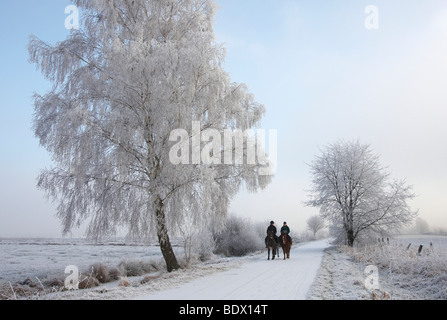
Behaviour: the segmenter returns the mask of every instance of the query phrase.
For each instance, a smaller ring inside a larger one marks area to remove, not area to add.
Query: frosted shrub
[[[109,276],[111,281],[115,281],[120,279],[121,273],[118,268],[111,268],[109,271]]]
[[[186,265],[199,261],[203,262],[209,260],[212,256],[215,249],[215,245],[214,238],[212,233],[205,228],[209,226],[198,226],[191,223],[187,223],[178,228],[183,239],[184,259]]]
[[[137,261],[122,261],[119,265],[119,266],[121,270],[121,274],[124,276],[131,276],[129,277],[135,276],[139,276],[143,274],[142,266],[141,262]]]
[[[0,300],[10,300],[15,298],[14,294],[16,293],[11,289],[11,285],[7,282],[3,281],[0,281]]]
[[[208,233],[206,237],[200,241],[198,248],[199,248],[198,258],[203,262],[208,260],[213,256],[216,246],[214,238],[212,234]]]
[[[163,262],[154,260],[145,261],[125,260],[127,261],[122,261],[119,265],[121,275],[129,277],[140,276],[149,273],[158,271],[164,268]]]
[[[216,243],[216,253],[228,256],[243,256],[253,252],[255,252],[264,248],[264,239],[261,238],[254,225],[248,220],[241,218],[232,216],[227,221],[223,231],[215,235]]]
[[[79,289],[88,289],[92,288],[97,287],[100,285],[100,282],[94,277],[90,274],[84,274],[80,276]]]
[[[202,233],[197,233],[190,237],[188,242],[185,245],[185,254],[187,263],[196,260],[202,261],[206,261],[210,259],[215,249],[215,244],[213,236],[208,232],[204,232]]]
[[[109,271],[108,267],[100,263],[96,263],[90,267],[90,269],[92,272],[92,276],[96,278],[101,283],[106,283],[110,281],[110,278]]]

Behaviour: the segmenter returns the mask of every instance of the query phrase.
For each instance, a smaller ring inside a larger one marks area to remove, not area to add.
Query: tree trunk
[[[356,238],[357,234],[354,234],[353,212],[352,206],[349,210],[349,212],[347,215],[346,219],[347,223],[345,226],[346,233],[348,244],[349,247],[353,247],[355,238]]]
[[[348,246],[353,247],[354,241],[355,239],[353,230],[347,230],[347,234]]]
[[[160,248],[167,266],[167,271],[171,272],[180,268],[175,255],[172,248],[166,226],[166,221],[163,202],[160,197],[157,197],[155,204],[155,211],[157,222],[157,234],[160,246]]]

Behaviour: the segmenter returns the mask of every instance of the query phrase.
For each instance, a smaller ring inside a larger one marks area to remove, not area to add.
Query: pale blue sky
[[[234,81],[246,82],[258,101],[266,105],[267,113],[262,125],[264,129],[278,129],[278,174],[268,189],[258,194],[248,195],[243,191],[234,201],[231,210],[237,214],[251,217],[255,220],[287,220],[292,230],[303,230],[306,219],[318,210],[303,207],[310,178],[306,164],[318,153],[318,147],[339,139],[361,139],[382,155],[382,161],[397,178],[406,178],[419,196],[412,204],[431,225],[447,227],[447,171],[444,166],[447,161],[447,89],[447,2],[440,0],[421,1],[417,0],[336,0],[332,1],[256,0],[220,0],[215,29],[218,41],[226,44],[227,51],[226,68]],[[29,35],[33,34],[46,41],[53,42],[64,39],[68,32],[64,27],[65,7],[71,1],[57,0],[17,0],[4,3],[0,12],[1,69],[0,86],[0,179],[0,237],[27,236],[60,237],[59,221],[54,217],[55,209],[35,187],[39,169],[51,166],[50,157],[38,144],[31,129],[33,108],[30,95],[35,91],[42,93],[50,86],[28,61],[27,44]],[[376,5],[380,11],[379,31],[367,31],[364,26],[366,5]]]

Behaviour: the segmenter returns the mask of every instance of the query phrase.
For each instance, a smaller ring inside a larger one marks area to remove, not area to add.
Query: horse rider
[[[277,229],[275,225],[274,226],[274,221],[271,221],[269,227],[267,229],[267,236],[271,230],[271,232],[273,232],[274,239],[277,244],[278,242],[278,236],[276,235],[277,231]],[[267,239],[268,235],[265,239],[266,244],[267,246]]]
[[[291,242],[292,244],[292,240],[289,234],[290,234],[290,229],[287,224],[287,222],[284,222],[282,227],[281,228],[281,234],[285,233],[290,244]]]

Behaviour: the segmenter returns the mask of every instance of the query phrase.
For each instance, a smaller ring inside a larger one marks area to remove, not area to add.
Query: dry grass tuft
[[[92,288],[97,287],[100,285],[99,280],[94,277],[91,275],[81,275],[79,285],[79,289],[88,289]]]
[[[100,283],[105,283],[110,282],[110,276],[108,267],[100,263],[96,263],[90,267],[90,269],[92,272],[92,276],[97,279]]]
[[[163,266],[161,262],[155,260],[143,261],[127,260],[123,261],[119,264],[119,268],[123,276],[131,277],[140,276],[162,270]]]
[[[147,276],[143,278],[140,282],[140,284],[145,284],[157,279],[159,278],[156,276]]]
[[[121,277],[118,284],[119,287],[130,287],[131,285],[130,281],[126,278],[128,277]]]
[[[374,290],[371,294],[371,300],[390,300],[391,298],[391,297],[387,292],[378,290]]]
[[[117,268],[112,268],[110,269],[109,270],[109,275],[110,281],[116,281],[120,279],[121,273],[119,269]]]

